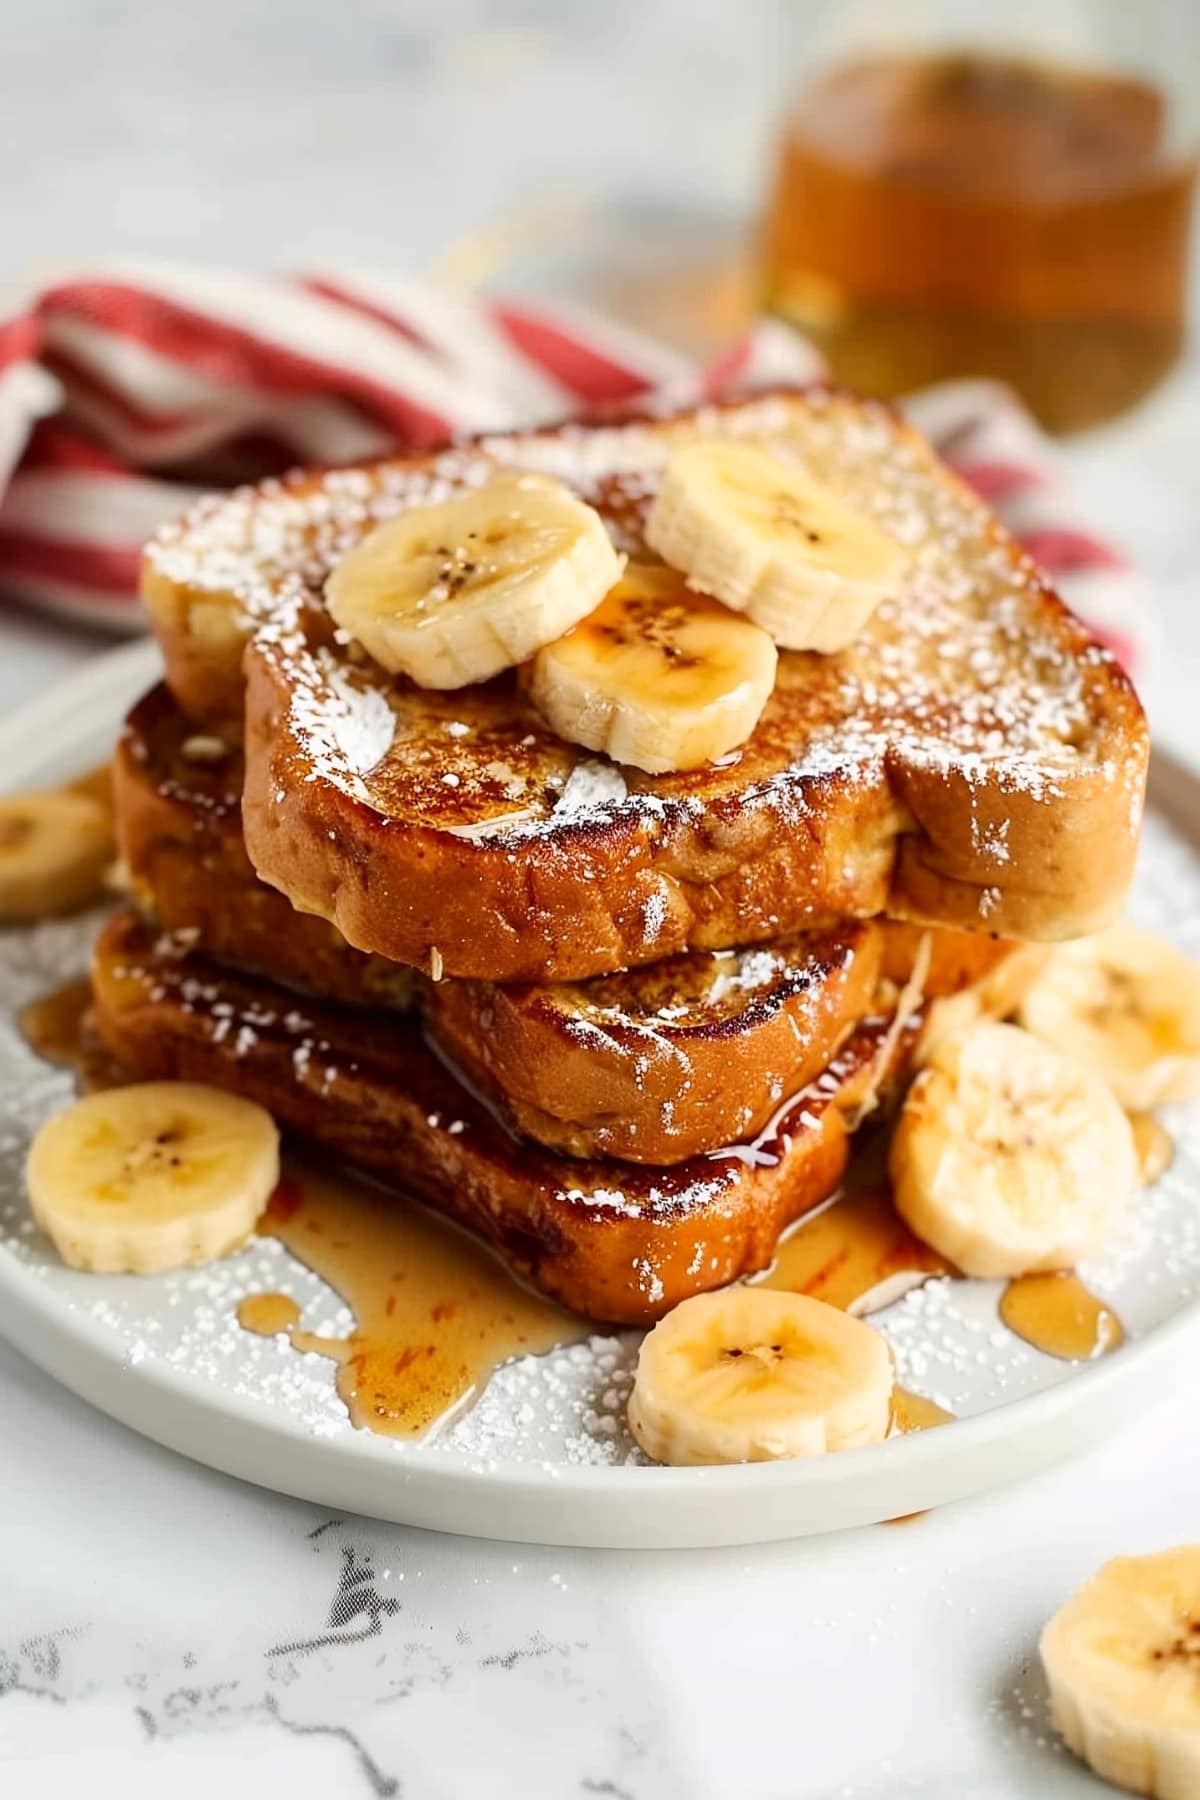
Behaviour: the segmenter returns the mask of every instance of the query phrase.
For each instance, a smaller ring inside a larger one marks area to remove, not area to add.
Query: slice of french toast
[[[121,864],[130,898],[165,930],[214,957],[332,1000],[404,1009],[412,1004],[419,977],[410,967],[353,949],[330,922],[295,910],[283,894],[259,880],[246,852],[241,821],[241,796],[244,768],[240,745],[230,728],[198,727],[181,712],[166,686],[159,684],[145,695],[126,719],[113,756],[113,800]]]
[[[845,1167],[852,1125],[870,1095],[902,1069],[916,1028],[890,1038],[883,1020],[862,1028],[758,1141],[661,1170],[604,1160],[576,1161],[521,1143],[429,1053],[413,1020],[307,1000],[261,978],[232,973],[158,936],[132,913],[121,913],[103,928],[93,958],[94,1026],[105,1048],[135,1078],[196,1080],[231,1089],[266,1106],[282,1126],[413,1193],[478,1233],[539,1288],[589,1318],[633,1325],[651,1324],[684,1298],[767,1266],[783,1228],[832,1194]]]
[[[891,1018],[906,983],[937,1026],[978,1013],[1000,1018],[1015,1010],[1043,963],[1044,948],[943,930],[915,931],[883,921],[861,921],[830,931],[802,933],[748,950],[693,952],[617,976],[539,987],[448,980],[423,987],[423,1005],[429,1033],[470,1081],[493,1101],[521,1134],[570,1155],[614,1157],[664,1166],[760,1130],[780,1101],[812,1081],[865,1019]]]
[[[974,986],[1004,964],[1008,1010],[1019,1002],[1029,950],[986,936],[863,920],[746,950],[687,954],[591,983],[515,986],[428,977],[351,949],[325,922],[293,911],[284,896],[258,880],[245,853],[240,822],[241,755],[215,732],[199,733],[160,685],[133,708],[118,744],[114,765],[117,823],[132,896],[142,910],[187,948],[327,999],[394,1008],[416,1004],[440,1049],[497,1105],[520,1134],[565,1153],[667,1165],[724,1145],[761,1126],[781,1100],[816,1077],[868,1013],[888,1014],[919,964],[923,998],[934,1000]]]
[[[1120,909],[1136,850],[1148,754],[1144,717],[1126,678],[982,505],[888,409],[837,392],[777,392],[677,415],[485,438],[429,456],[292,478],[205,503],[163,531],[146,553],[144,590],[177,697],[198,716],[242,716],[245,665],[246,842],[258,872],[361,948],[443,973],[503,981],[577,980],[694,949],[760,942],[813,925],[879,914],[1027,939],[1054,940],[1100,928]],[[321,597],[327,574],[371,526],[411,505],[448,497],[510,466],[558,476],[601,511],[620,547],[645,555],[644,523],[669,453],[683,444],[719,436],[752,439],[803,465],[911,551],[908,575],[848,648],[831,655],[781,652],[775,690],[751,739],[715,766],[652,778],[571,746],[548,731],[514,677],[436,694],[388,676],[335,634]]]

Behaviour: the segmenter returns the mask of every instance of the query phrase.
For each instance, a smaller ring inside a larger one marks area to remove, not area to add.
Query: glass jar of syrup
[[[977,21],[997,9],[962,1],[889,0],[837,10],[833,33],[807,49],[779,145],[764,230],[763,279],[768,307],[796,324],[822,350],[836,379],[887,397],[947,376],[988,375],[1011,382],[1050,429],[1068,432],[1110,418],[1146,395],[1175,363],[1184,344],[1189,230],[1197,163],[1190,81],[1200,78],[1200,9],[1187,0],[1085,0],[1008,5],[1005,25],[980,34]]]

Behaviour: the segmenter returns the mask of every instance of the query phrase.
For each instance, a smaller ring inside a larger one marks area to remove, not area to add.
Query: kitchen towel
[[[702,368],[658,342],[578,308],[469,294],[422,281],[338,270],[276,277],[122,260],[74,271],[31,296],[0,328],[0,590],[6,596],[120,632],[143,628],[136,592],[140,546],[161,522],[184,509],[202,491],[309,463],[342,462],[435,445],[454,434],[506,428],[641,400],[685,404],[767,383],[819,379],[821,360],[804,340],[775,321],[764,320]],[[905,404],[908,415],[1032,553],[1065,599],[1130,668],[1138,665],[1146,641],[1146,600],[1137,573],[1074,510],[1051,447],[1009,390],[987,381],[962,381],[922,391]]]

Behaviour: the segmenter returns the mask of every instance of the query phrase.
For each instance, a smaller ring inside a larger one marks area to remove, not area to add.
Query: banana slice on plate
[[[273,1119],[261,1106],[223,1091],[185,1082],[154,1082],[91,1094],[44,1123],[34,1137],[25,1170],[33,1217],[71,1267],[93,1271],[146,1273],[210,1261],[232,1250],[253,1228],[279,1180],[279,1138]]]
[[[880,1441],[888,1434],[894,1371],[886,1341],[868,1325],[827,1304],[805,1296],[760,1288],[735,1287],[685,1300],[657,1324],[642,1343],[629,1409],[630,1426],[640,1447],[656,1461],[676,1465],[739,1463],[819,1455]]]
[[[881,601],[896,594],[910,559],[906,550],[832,490],[808,476],[803,469],[752,443],[716,441],[691,444],[671,456],[647,523],[646,540],[663,559],[686,575],[690,585],[745,613],[784,648],[830,652],[841,649],[856,636]]]
[[[619,577],[623,564],[598,513],[553,479],[531,474],[504,474],[479,489],[440,504],[413,508],[377,527],[339,561],[326,582],[327,604],[336,624],[360,642],[379,664],[428,688],[451,689],[486,680],[527,659],[591,612]]]
[[[706,597],[691,591],[676,571],[657,565],[634,565],[588,619],[534,658],[529,689],[539,711],[559,736],[650,773],[695,769],[720,757],[749,738],[773,690],[777,660],[775,647],[765,632]]]
[[[1123,1105],[1134,1112],[1200,1095],[1200,966],[1176,947],[1139,926],[1123,922],[1099,934],[1056,947],[1045,972],[1027,993],[1018,1016],[1026,1029],[1051,1042],[1107,1082]]]
[[[897,1210],[914,1232],[966,1275],[990,1279],[1068,1268],[1100,1247],[1117,1226],[1139,1179],[1132,1134],[1126,1115],[1104,1083],[1046,1044],[1010,1024],[982,1023],[958,1037],[942,1041],[908,1092],[892,1142],[889,1164]]]
[[[64,790],[0,797],[0,922],[28,921],[73,910],[96,896],[115,853],[109,812],[94,798]]]
[[[1038,1647],[1050,1690],[1052,1722],[1070,1749],[1105,1780],[1128,1791],[1162,1800],[1196,1800],[1200,1787],[1200,1544],[1154,1554],[1117,1558],[1104,1565],[1047,1624]]]

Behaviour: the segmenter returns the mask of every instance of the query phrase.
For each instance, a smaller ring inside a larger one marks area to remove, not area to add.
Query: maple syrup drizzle
[[[77,1068],[83,1059],[84,1021],[92,999],[90,981],[84,977],[69,982],[25,1007],[18,1016],[18,1028],[30,1048],[46,1061],[69,1068]]]
[[[69,982],[25,1007],[17,1017],[18,1030],[34,1053],[53,1065],[72,1070],[80,1092],[91,1092],[103,1087],[117,1085],[121,1077],[115,1063],[88,1029],[88,1019],[92,998],[90,981],[84,977]]]
[[[260,1233],[278,1238],[300,1262],[329,1283],[352,1310],[357,1324],[347,1338],[322,1337],[297,1329],[295,1319],[266,1329],[288,1329],[293,1349],[326,1355],[337,1363],[336,1388],[356,1426],[396,1438],[422,1435],[483,1384],[496,1368],[515,1357],[542,1352],[586,1338],[588,1324],[522,1287],[486,1248],[408,1199],[306,1158],[302,1166],[292,1159],[259,1225]],[[266,1317],[279,1318],[278,1294],[251,1297],[271,1303]],[[262,1311],[252,1312],[248,1328],[263,1331]]]
[[[804,1219],[778,1245],[774,1262],[760,1285],[801,1293],[849,1311],[870,1312],[898,1297],[901,1291],[935,1275],[955,1274],[952,1266],[910,1232],[895,1210],[886,1187],[874,1185],[851,1189],[830,1205]]]
[[[398,1438],[421,1435],[471,1394],[506,1360],[582,1340],[588,1326],[520,1285],[488,1250],[413,1202],[307,1160],[292,1164],[259,1226],[339,1292],[356,1316],[356,1328],[343,1340],[300,1330],[298,1309],[291,1297],[273,1292],[249,1296],[238,1306],[238,1323],[262,1336],[286,1332],[294,1349],[325,1355],[338,1364],[337,1388],[355,1425]],[[909,1286],[956,1270],[910,1232],[897,1214],[869,1150],[861,1159],[864,1182],[800,1222],[781,1243],[760,1285],[803,1293],[860,1314],[879,1309]],[[1125,1340],[1121,1321],[1070,1272],[1023,1277],[1008,1283],[999,1312],[1008,1329],[1048,1355],[1086,1361],[1114,1350]],[[74,1072],[83,1091],[115,1083],[121,1074],[85,1028],[92,990],[83,977],[26,1006],[17,1023],[34,1053]],[[1174,1150],[1170,1137],[1151,1115],[1131,1118],[1146,1181],[1158,1178]],[[953,1416],[923,1397],[897,1388],[893,1404],[893,1432],[908,1432],[946,1423]]]
[[[1145,1186],[1153,1185],[1169,1168],[1174,1158],[1175,1146],[1171,1135],[1152,1113],[1142,1112],[1128,1115],[1133,1136],[1141,1184]]]
[[[927,1397],[897,1385],[893,1390],[891,1413],[891,1435],[909,1434],[937,1427],[953,1421],[955,1415]]]
[[[1071,1270],[1055,1273],[1026,1275],[1010,1281],[998,1306],[1001,1319],[1008,1329],[1040,1351],[1061,1359],[1075,1361],[1092,1360],[1118,1349],[1126,1337],[1119,1317],[1103,1302],[1090,1292]]]
[[[289,1295],[279,1292],[263,1292],[247,1296],[238,1305],[236,1315],[239,1325],[260,1336],[272,1336],[291,1331],[299,1321],[301,1310],[299,1304]]]
[[[889,1436],[908,1435],[939,1427],[954,1421],[956,1415],[929,1398],[897,1385],[893,1390]],[[881,1522],[892,1526],[908,1524],[926,1516],[931,1509],[925,1508],[886,1519]]]

